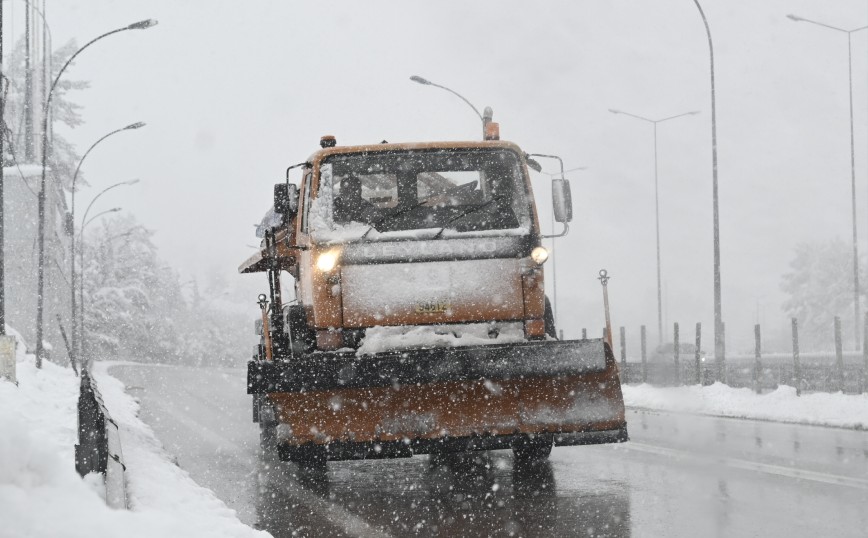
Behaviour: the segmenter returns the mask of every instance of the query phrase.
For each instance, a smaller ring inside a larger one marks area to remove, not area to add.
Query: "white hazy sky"
[[[587,326],[595,335],[603,323],[598,269],[608,269],[614,325],[626,325],[633,336],[644,323],[656,340],[656,298],[652,127],[606,110],[613,107],[656,119],[696,109],[702,113],[659,125],[659,177],[665,320],[680,321],[688,333],[701,320],[709,343],[712,323],[712,245],[710,109],[707,42],[693,0],[517,2],[347,2],[120,0],[48,0],[47,11],[56,47],[72,37],[80,44],[106,31],[146,18],[160,19],[157,28],[114,35],[85,52],[68,72],[69,78],[90,80],[92,87],[73,96],[84,108],[85,126],[62,132],[83,151],[104,133],[137,120],[148,122],[147,128],[113,137],[88,158],[83,201],[112,182],[141,177],[142,184],[106,195],[105,204],[122,206],[151,228],[163,255],[186,276],[206,280],[215,274],[248,291],[252,317],[254,293],[265,279],[235,276],[236,266],[253,251],[253,226],[270,203],[272,184],[280,180],[287,165],[306,159],[322,134],[335,134],[341,144],[389,141],[477,139],[478,119],[464,103],[444,91],[409,82],[415,73],[457,90],[480,108],[492,105],[503,136],[529,151],[560,154],[568,167],[587,166],[571,175],[576,217],[570,235],[557,243],[559,322],[570,336]],[[751,350],[752,326],[759,317],[768,336],[783,335],[788,327],[779,285],[798,242],[851,237],[847,35],[785,18],[787,12],[848,29],[868,25],[866,0],[703,0],[714,38],[717,82],[723,302],[730,351]],[[868,253],[868,30],[853,35],[857,193],[860,250]],[[548,222],[550,196],[546,177],[534,179],[544,222]]]

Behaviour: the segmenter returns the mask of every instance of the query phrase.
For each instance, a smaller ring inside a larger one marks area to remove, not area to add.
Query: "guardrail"
[[[113,508],[127,508],[126,484],[118,426],[111,418],[103,402],[96,383],[89,371],[83,368],[82,372],[78,405],[78,428],[79,442],[75,447],[75,459],[76,471],[83,477],[89,473],[99,473],[103,475],[106,504]]]

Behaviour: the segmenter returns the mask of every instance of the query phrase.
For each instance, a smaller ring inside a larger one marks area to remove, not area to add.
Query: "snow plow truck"
[[[618,367],[609,344],[603,339],[559,340],[544,283],[545,250],[527,166],[539,170],[539,164],[512,142],[500,141],[497,123],[488,122],[482,141],[337,145],[335,138],[327,135],[307,161],[288,167],[285,181],[274,186],[274,204],[257,229],[261,248],[238,268],[241,273],[265,272],[269,293],[258,296],[262,315],[255,325],[260,340],[248,365],[247,390],[253,397],[253,420],[260,424],[262,448],[304,465],[321,465],[330,460],[385,458],[511,448],[518,462],[545,459],[554,446],[614,443],[628,440]],[[562,177],[552,180],[553,216],[566,234],[572,211],[569,182]],[[295,289],[293,299],[284,298],[282,280]]]

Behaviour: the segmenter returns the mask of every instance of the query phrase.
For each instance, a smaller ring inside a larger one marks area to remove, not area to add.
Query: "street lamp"
[[[410,77],[410,80],[423,85],[428,85],[443,89],[451,93],[459,98],[469,106],[479,118],[482,124],[483,130],[483,137],[485,134],[485,127],[492,120],[493,113],[490,107],[486,107],[484,110],[484,114],[480,114],[477,108],[468,100],[460,94],[449,88],[432,82],[422,77],[414,75]]]
[[[81,356],[84,357],[85,351],[84,340],[85,328],[83,287],[84,281],[83,264],[82,267],[82,276],[80,284],[81,293],[80,302],[80,315],[81,341]],[[80,232],[80,241],[82,245],[81,251],[82,253],[82,264],[83,262],[83,254],[84,248],[83,239],[86,226],[98,218],[110,213],[114,213],[123,210],[119,207],[115,207],[101,212],[96,215],[89,220],[83,220]],[[83,372],[90,369],[90,360],[86,359],[79,363]],[[74,355],[79,355],[75,350]],[[86,211],[85,218],[87,213]]]
[[[130,186],[136,184],[141,180],[137,179],[116,183],[100,191],[90,202],[85,211],[82,221],[79,238],[79,242],[81,246],[79,249],[79,266],[82,276],[81,281],[79,284],[80,302],[79,318],[80,336],[77,340],[82,343],[81,348],[82,355],[77,349],[73,349],[73,354],[77,357],[83,356],[84,346],[84,320],[83,316],[84,310],[83,286],[84,272],[84,248],[83,237],[84,229],[91,221],[105,213],[119,211],[120,208],[102,212],[89,220],[87,218],[89,212],[94,203],[105,193],[115,188],[122,186]]]
[[[855,32],[865,30],[868,26],[847,30],[797,16],[789,13],[786,17],[795,22],[806,22],[847,34],[848,54],[849,102],[850,135],[852,214],[853,258],[854,306],[854,322],[855,326],[854,335],[855,348],[857,351],[860,347],[860,289],[858,269],[857,225],[856,216],[856,189],[855,166],[854,127],[853,101],[852,56],[851,35]]]
[[[716,100],[713,44],[709,26],[703,10],[698,0],[694,0],[706,32],[709,50],[710,72],[711,139],[712,143],[712,174],[713,218],[713,276],[714,298],[714,337],[715,359],[718,371],[717,380],[725,382],[725,365],[724,326],[722,320],[721,280],[720,257],[718,186],[718,166],[716,120]]]
[[[614,114],[623,114],[652,124],[654,137],[654,173],[655,207],[656,245],[657,271],[657,300],[658,322],[658,344],[663,344],[662,302],[661,269],[660,240],[659,213],[658,167],[658,163],[657,124],[688,115],[695,115],[699,113],[698,111],[692,111],[660,119],[655,120],[620,110],[612,109],[608,111]]]
[[[77,56],[91,45],[103,38],[113,34],[129,30],[147,29],[157,24],[157,20],[147,19],[105,33],[93,39],[73,53],[61,68],[53,81],[43,105],[42,130],[42,168],[38,201],[38,255],[36,341],[36,366],[41,369],[43,353],[43,316],[44,294],[45,221],[46,177],[48,136],[48,113],[53,95],[53,92],[65,70]]]
[[[77,332],[76,328],[77,324],[76,294],[75,247],[76,243],[74,230],[72,230],[70,241],[70,253],[71,305],[71,347],[73,355],[73,362],[78,358],[74,355],[77,349]],[[134,130],[145,126],[145,122],[136,122],[125,127],[112,131],[100,138],[92,144],[80,159],[73,176],[71,186],[71,204],[70,219],[74,227],[75,217],[75,205],[76,183],[82,164],[93,149],[104,140],[117,133],[128,130]]]

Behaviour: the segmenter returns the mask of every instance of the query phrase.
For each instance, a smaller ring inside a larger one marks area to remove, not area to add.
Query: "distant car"
[[[669,342],[658,345],[652,352],[648,358],[651,361],[669,361],[673,360],[675,346],[673,342]],[[685,341],[679,344],[679,357],[681,360],[692,359],[695,357],[696,345]],[[704,362],[706,353],[700,349],[700,357]]]

